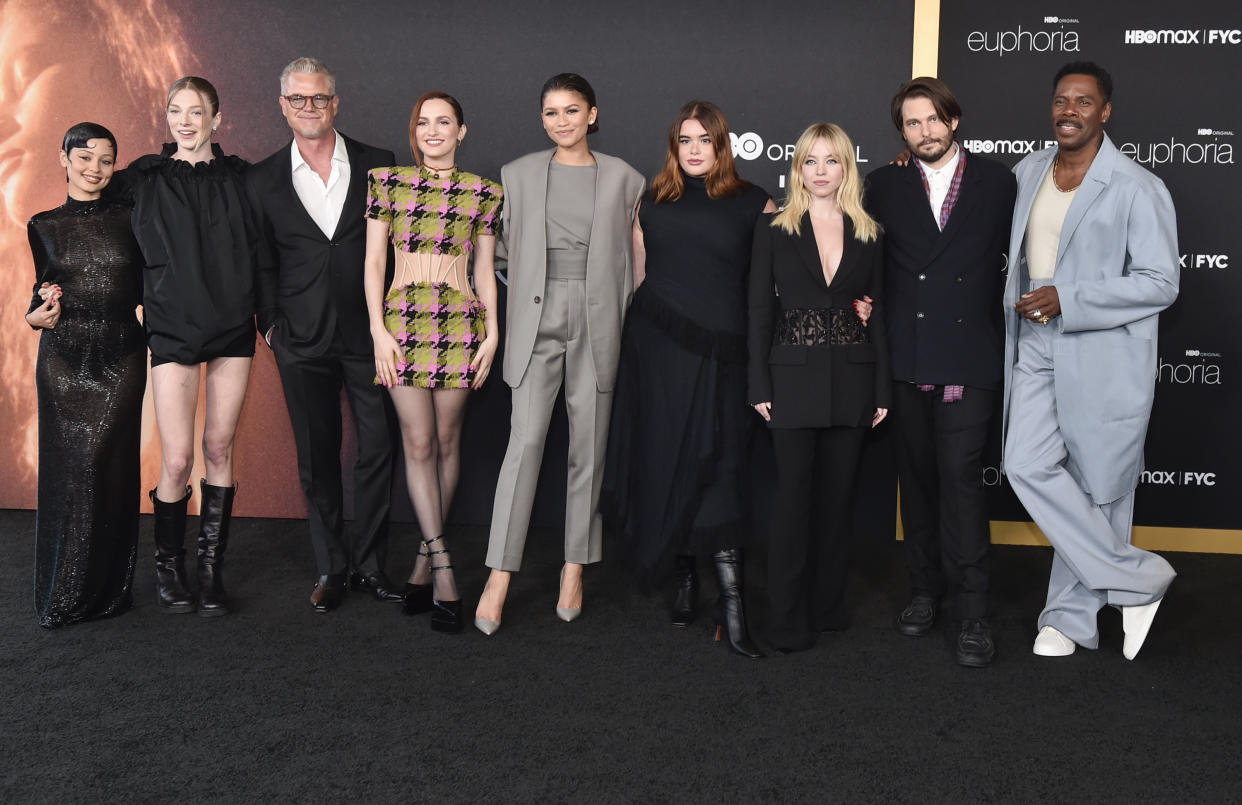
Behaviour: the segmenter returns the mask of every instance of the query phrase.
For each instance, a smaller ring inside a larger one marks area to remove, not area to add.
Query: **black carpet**
[[[306,604],[315,573],[303,521],[237,520],[225,575],[238,611],[222,619],[164,615],[153,603],[150,518],[144,517],[135,609],[119,618],[47,632],[37,626],[31,604],[33,513],[0,511],[0,802],[611,802],[638,801],[715,802],[1238,801],[1242,772],[1240,682],[1242,667],[1242,556],[1171,554],[1179,575],[1136,662],[1122,658],[1120,616],[1110,609],[1101,615],[1102,648],[1061,659],[1036,658],[1029,652],[1051,557],[1047,549],[998,547],[995,564],[997,663],[984,671],[954,665],[949,622],[922,640],[899,636],[890,625],[906,594],[899,544],[860,545],[850,595],[856,612],[852,630],[823,636],[812,651],[749,662],[712,642],[707,612],[687,631],[668,625],[665,597],[639,593],[615,557],[587,570],[584,616],[570,625],[554,618],[560,534],[532,533],[524,572],[515,578],[501,631],[489,640],[471,628],[458,637],[432,633],[425,616],[406,619],[397,608],[355,595],[330,616],[315,615]],[[450,535],[470,614],[484,581],[485,530],[473,527]],[[400,579],[413,557],[415,530],[395,528],[390,573]],[[751,562],[752,626],[763,632],[762,566]]]

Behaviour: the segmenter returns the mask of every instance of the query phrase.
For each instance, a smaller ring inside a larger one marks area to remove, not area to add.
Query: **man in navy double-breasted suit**
[[[922,77],[904,83],[892,101],[891,116],[911,155],[908,164],[883,166],[868,176],[867,206],[885,230],[885,301],[893,381],[891,420],[899,474],[901,512],[912,591],[911,601],[895,620],[898,631],[913,637],[931,630],[942,595],[953,593],[959,629],[955,657],[961,665],[988,666],[996,653],[988,621],[990,535],[981,463],[1001,393],[1004,334],[999,304],[1015,188],[1014,177],[1003,165],[965,151],[956,139],[963,111],[950,89],[938,79]]]

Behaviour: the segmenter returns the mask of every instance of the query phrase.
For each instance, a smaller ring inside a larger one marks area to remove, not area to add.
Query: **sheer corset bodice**
[[[393,281],[389,289],[389,293],[410,286],[420,284],[440,285],[445,284],[471,298],[476,297],[469,278],[469,257],[465,254],[442,254],[422,252],[409,252],[398,249],[395,252],[395,269]]]

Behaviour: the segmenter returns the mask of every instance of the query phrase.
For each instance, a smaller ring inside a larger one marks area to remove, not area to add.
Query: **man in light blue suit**
[[[1057,145],[1027,157],[1015,167],[1018,190],[1009,250],[1011,266],[1005,287],[1006,333],[1004,428],[1004,469],[1015,492],[1055,549],[1046,605],[1040,616],[1034,654],[1066,657],[1078,647],[1098,647],[1097,612],[1106,604],[1121,608],[1125,633],[1123,654],[1132,660],[1144,642],[1157,608],[1176,573],[1162,557],[1130,545],[1134,494],[1142,468],[1144,443],[1155,390],[1158,314],[1178,296],[1179,268],[1174,208],[1163,182],[1121,154],[1102,130],[1111,113],[1111,76],[1092,62],[1072,62],[1056,75],[1051,113]]]

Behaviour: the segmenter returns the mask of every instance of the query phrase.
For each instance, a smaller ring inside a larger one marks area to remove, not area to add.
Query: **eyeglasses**
[[[308,100],[312,101],[314,108],[319,109],[324,109],[335,96],[331,95],[318,94],[311,96],[296,94],[294,95],[282,96],[289,104],[293,109],[304,109]]]

